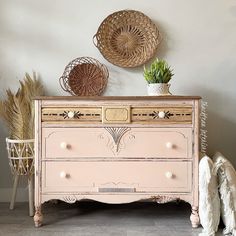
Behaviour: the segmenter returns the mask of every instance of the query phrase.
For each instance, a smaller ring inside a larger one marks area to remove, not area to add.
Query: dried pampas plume
[[[15,95],[9,88],[6,92],[6,98],[4,101],[0,101],[0,115],[6,123],[9,129],[9,135],[11,139],[34,139],[34,110],[33,97],[42,95],[44,94],[43,87],[37,76],[35,72],[33,72],[33,77],[26,73],[23,81],[19,81],[20,83],[20,87]]]

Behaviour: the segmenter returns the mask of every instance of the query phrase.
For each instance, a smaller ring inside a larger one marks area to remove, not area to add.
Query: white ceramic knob
[[[168,142],[167,141],[166,146],[168,149],[172,149],[174,146],[174,144],[170,142]]]
[[[161,119],[165,118],[165,112],[163,111],[159,111],[158,113],[158,117]]]
[[[68,114],[69,119],[70,118],[74,118],[74,112],[73,111],[69,111]]]
[[[63,149],[67,149],[68,148],[68,144],[66,142],[62,142],[60,145],[61,148]]]
[[[60,177],[63,178],[67,178],[67,173],[65,171],[61,171],[63,172],[60,172]]]
[[[173,173],[168,171],[168,172],[165,173],[166,178],[171,179],[173,177]]]

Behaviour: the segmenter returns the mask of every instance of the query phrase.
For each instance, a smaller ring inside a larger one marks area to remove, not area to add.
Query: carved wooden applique
[[[102,109],[102,122],[105,124],[114,123],[118,124],[123,123],[130,123],[130,106],[103,106]]]
[[[108,143],[108,147],[114,152],[112,153],[118,154],[122,147],[121,140],[122,138],[125,133],[131,130],[130,128],[123,127],[119,128],[111,127],[107,127],[105,128],[110,135],[112,139],[110,139]]]

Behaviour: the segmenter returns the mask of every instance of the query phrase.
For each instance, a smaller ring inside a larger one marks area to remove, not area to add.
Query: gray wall
[[[31,72],[33,70],[39,72],[47,90],[47,95],[66,95],[59,86],[58,79],[64,71],[65,65],[74,58],[82,56],[91,56],[96,58],[107,65],[110,72],[109,84],[105,95],[146,95],[146,84],[143,78],[142,67],[138,69],[124,69],[114,66],[106,61],[92,43],[92,38],[103,19],[112,12],[122,9],[135,9],[144,12],[158,25],[163,37],[163,41],[159,48],[158,56],[167,59],[174,70],[175,75],[172,81],[171,90],[173,94],[190,95],[201,95],[209,104],[208,135],[209,155],[218,150],[225,154],[236,166],[236,160],[234,156],[236,152],[236,108],[235,104],[236,98],[236,80],[235,76],[236,70],[236,0],[175,0],[121,0],[117,1],[103,0],[96,1],[92,0],[63,0],[59,1],[45,0],[38,1],[26,0],[0,0],[0,98],[4,97],[6,88],[16,89],[19,85],[18,80],[22,78],[25,71]],[[12,184],[8,164],[5,148],[5,138],[7,134],[6,128],[1,123],[0,128],[0,201],[1,193],[7,195]]]

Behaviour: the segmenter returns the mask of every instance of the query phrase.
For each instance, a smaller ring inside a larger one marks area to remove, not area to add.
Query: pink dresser
[[[41,205],[48,200],[57,199],[70,203],[83,199],[90,199],[107,203],[127,203],[140,200],[150,199],[159,203],[163,203],[176,200],[183,200],[191,204],[192,212],[190,218],[193,227],[197,227],[199,223],[198,210],[198,173],[199,151],[199,105],[200,97],[192,96],[165,96],[157,97],[142,96],[138,97],[40,97],[35,100],[36,117],[35,132],[36,137],[35,158],[35,214],[34,219],[36,227],[42,225],[42,218]]]

